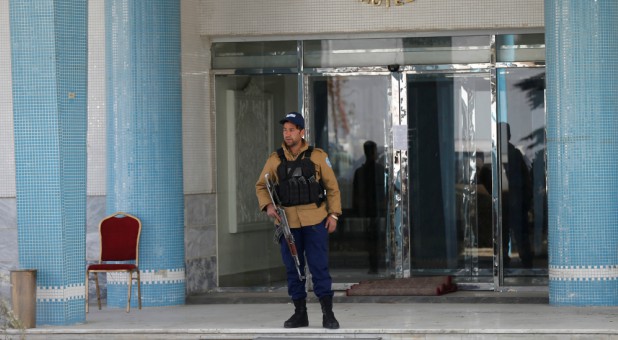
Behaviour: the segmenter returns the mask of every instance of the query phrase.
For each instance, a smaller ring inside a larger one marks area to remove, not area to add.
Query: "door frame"
[[[393,180],[388,181],[389,205],[387,231],[395,236],[391,241],[387,248],[393,252],[389,256],[387,274],[392,277],[399,278],[406,278],[412,275],[410,248],[410,227],[409,218],[410,214],[408,172],[408,106],[407,81],[409,75],[430,74],[461,74],[478,73],[487,74],[490,78],[492,129],[492,160],[496,157],[496,134],[495,79],[491,63],[479,64],[423,65],[414,65],[379,67],[305,69],[303,75],[302,95],[303,99],[300,109],[307,122],[307,130],[305,136],[309,143],[313,143],[312,121],[313,122],[309,81],[310,77],[321,76],[368,76],[373,75],[390,76],[390,85],[386,90],[389,103],[389,111],[386,118],[391,123],[386,132],[388,146],[386,144],[388,179],[400,179],[398,183]],[[457,282],[467,290],[495,290],[496,284],[496,271],[494,267],[492,282]],[[494,265],[498,255],[494,243]],[[492,221],[496,222],[495,213],[492,211]]]
[[[499,138],[497,96],[497,70],[501,68],[545,68],[545,62],[495,62],[495,55],[491,62],[478,64],[422,65],[412,65],[375,67],[303,68],[302,57],[299,61],[300,66],[295,70],[290,70],[285,74],[297,74],[298,78],[299,111],[305,116],[307,123],[306,139],[311,143],[313,138],[312,123],[313,118],[309,113],[309,77],[337,75],[347,76],[360,75],[389,75],[391,80],[390,86],[387,90],[390,103],[390,120],[392,124],[389,133],[389,145],[386,145],[389,174],[389,178],[394,178],[398,173],[403,179],[407,179],[408,171],[408,159],[407,140],[402,144],[401,133],[407,126],[407,76],[418,74],[455,73],[485,72],[490,74],[492,155],[492,164],[501,164],[500,155],[498,151]],[[465,290],[491,290],[498,291],[515,290],[519,291],[547,289],[542,286],[511,286],[504,284],[504,269],[501,252],[502,209],[499,197],[501,181],[494,181],[492,193],[492,226],[494,246],[493,267],[493,281],[486,283],[457,283]],[[390,198],[400,200],[402,211],[398,226],[395,224],[394,211],[391,216],[389,228],[394,231],[398,231],[402,238],[396,240],[396,260],[391,269],[392,277],[410,277],[410,242],[405,242],[405,236],[409,237],[409,206],[408,183],[404,180],[401,184],[401,194],[399,198]],[[215,71],[212,75],[256,74],[256,70],[234,71]],[[497,166],[492,166],[492,178],[499,178],[499,170]],[[395,159],[401,160],[400,165],[395,173]],[[393,187],[389,187],[389,192],[394,193]]]
[[[435,65],[391,65],[387,67],[323,68],[305,69],[301,71],[302,84],[298,94],[303,94],[299,109],[308,121],[306,137],[309,142],[313,142],[312,119],[309,98],[309,78],[313,76],[349,76],[390,75],[390,88],[386,89],[390,108],[388,119],[391,123],[387,136],[389,144],[385,146],[387,151],[387,165],[389,178],[401,178],[401,194],[395,195],[395,181],[389,181],[389,200],[401,207],[401,214],[396,217],[394,206],[389,211],[389,220],[387,228],[397,236],[390,246],[394,250],[393,259],[389,264],[388,272],[392,277],[401,278],[411,277],[409,216],[410,212],[409,198],[407,137],[408,115],[407,108],[408,104],[407,85],[408,77],[413,75],[485,73],[490,77],[491,140],[492,178],[499,178],[500,153],[498,148],[500,134],[498,126],[499,120],[497,102],[497,69],[508,67],[545,68],[544,63],[515,62],[505,63],[488,62],[490,63]],[[494,181],[492,192],[492,222],[493,260],[492,277],[485,282],[457,282],[464,290],[489,290],[493,291],[518,290],[539,290],[539,286],[509,286],[504,284],[504,268],[502,256],[502,203],[499,195],[501,188],[501,181]],[[399,160],[399,165],[395,166],[395,159]]]
[[[497,125],[496,118],[495,91],[496,90],[495,83],[494,69],[492,63],[481,63],[477,64],[461,64],[439,65],[407,65],[401,67],[402,76],[401,83],[406,86],[408,81],[408,77],[422,75],[451,75],[482,74],[489,77],[490,93],[491,98],[490,105],[491,133],[492,145],[491,152],[492,164],[496,164],[497,147],[496,140],[496,129]],[[500,202],[496,198],[497,192],[492,192],[492,222],[493,258],[492,276],[485,279],[479,276],[460,276],[456,277],[458,286],[466,290],[495,290],[499,286],[496,275],[499,271],[496,259],[501,254],[496,251],[496,238],[499,218],[497,206]],[[407,105],[407,89],[404,86],[402,95],[406,97],[402,102],[402,106]],[[494,170],[492,165],[492,178]],[[402,112],[407,116],[408,112]]]
[[[384,120],[390,124],[394,124],[392,113],[393,107],[392,103],[398,102],[391,99],[391,96],[399,97],[399,92],[390,90],[393,85],[393,73],[386,68],[378,67],[369,67],[367,68],[343,68],[305,69],[302,75],[302,104],[299,109],[305,118],[306,123],[305,136],[306,141],[310,144],[315,144],[314,121],[312,101],[310,81],[312,77],[352,77],[357,76],[361,77],[374,76],[388,77],[388,86],[383,90],[387,92],[388,109],[385,113]],[[403,262],[406,257],[402,256],[405,252],[399,251],[403,243],[401,238],[394,238],[395,242],[387,244],[387,261],[386,276],[403,277],[402,273],[405,268],[409,268],[409,259],[407,265]],[[393,165],[393,159],[402,152],[393,151],[393,137],[389,126],[384,132],[386,142],[384,146],[384,150],[386,157],[387,178],[394,178]],[[401,233],[407,233],[408,228],[400,225],[396,229],[393,220],[395,214],[395,210],[389,203],[389,210],[387,213],[387,233],[395,233],[395,235],[401,235]],[[333,290],[345,290],[358,282],[349,282],[339,283],[333,282]],[[394,187],[392,181],[387,182],[389,194],[394,191]],[[404,277],[409,277],[409,269],[405,269],[408,275]],[[393,247],[397,247],[397,251],[392,251]],[[401,78],[400,73],[395,76]],[[399,80],[395,81],[398,85]]]

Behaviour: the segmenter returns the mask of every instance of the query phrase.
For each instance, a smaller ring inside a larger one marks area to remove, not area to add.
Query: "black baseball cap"
[[[284,124],[285,122],[289,122],[294,124],[300,128],[302,131],[305,127],[305,122],[303,117],[300,113],[296,112],[289,112],[281,121],[280,119],[280,124]]]

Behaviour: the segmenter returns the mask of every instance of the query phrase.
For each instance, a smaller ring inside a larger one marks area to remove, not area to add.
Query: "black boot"
[[[332,310],[333,305],[332,302],[332,296],[325,296],[320,299],[320,303],[322,308],[323,316],[323,327],[330,329],[339,329],[339,323],[336,319]]]
[[[291,328],[306,327],[309,325],[308,321],[308,317],[306,305],[306,299],[300,299],[298,300],[293,300],[295,308],[295,312],[288,320],[284,322],[284,328]]]

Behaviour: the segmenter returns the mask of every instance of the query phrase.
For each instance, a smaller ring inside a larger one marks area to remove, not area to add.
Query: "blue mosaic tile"
[[[618,19],[618,1],[586,1],[571,0],[567,1],[545,1],[547,72],[547,151],[549,223],[550,303],[558,305],[618,305],[618,252],[618,197],[615,192],[618,187],[618,120],[615,115],[618,110],[617,82],[618,76],[618,31],[614,28]]]
[[[113,0],[106,2],[106,25],[113,29],[107,30],[108,116],[108,153],[107,210],[110,214],[120,210],[130,213],[141,219],[143,227],[140,242],[140,269],[144,272],[173,271],[181,269],[184,274],[184,208],[182,154],[182,116],[180,50],[180,1],[159,0],[155,1]],[[177,295],[175,285],[184,285],[184,275],[180,283],[154,285],[159,288],[153,289],[148,283],[144,284],[143,299],[144,306],[160,305],[159,299],[184,304],[184,287],[182,296]],[[108,305],[120,305],[126,303],[126,285],[122,283],[117,285],[108,284]]]
[[[10,13],[12,60],[18,234],[20,268],[37,270],[37,324],[67,324],[85,321],[84,303],[86,190],[87,77],[87,3],[83,1],[30,0],[26,1],[11,1],[9,5]]]

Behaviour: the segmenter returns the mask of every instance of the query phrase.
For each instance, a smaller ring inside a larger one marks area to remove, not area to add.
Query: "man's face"
[[[288,148],[292,148],[300,144],[302,139],[304,136],[304,129],[300,130],[295,124],[288,122],[283,123],[283,136],[285,144]]]

